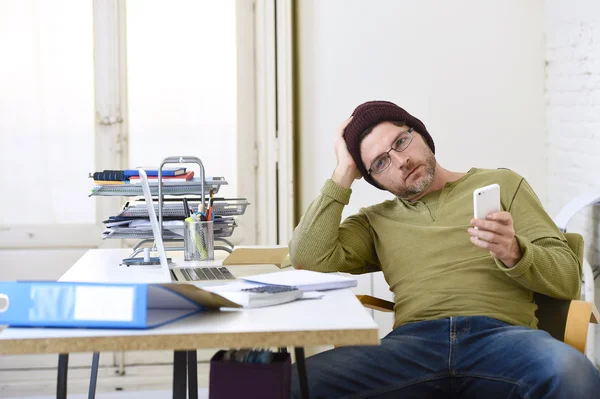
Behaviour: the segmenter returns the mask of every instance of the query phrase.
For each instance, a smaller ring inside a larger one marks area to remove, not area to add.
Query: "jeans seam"
[[[346,399],[365,399],[380,395],[384,393],[388,393],[414,385],[425,382],[426,382],[452,377],[447,374],[440,374],[429,377],[415,380],[401,385],[395,386],[394,385],[379,389],[376,391],[369,392],[368,394],[356,394],[352,396],[347,396]]]
[[[509,383],[518,386],[522,390],[528,393],[528,387],[518,380],[512,380],[504,378],[482,374],[470,373],[461,373],[456,375],[456,377],[472,377],[491,380]],[[528,398],[528,394],[525,394],[524,399]]]
[[[450,334],[449,339],[449,344],[448,363],[448,371],[452,370],[451,369],[452,349],[452,317],[450,317],[450,319],[449,324],[450,322],[449,329]]]
[[[454,376],[456,373],[457,349],[458,340],[457,333],[457,318],[451,318],[452,322],[451,330],[450,351],[451,355],[449,365],[449,372],[450,376]]]

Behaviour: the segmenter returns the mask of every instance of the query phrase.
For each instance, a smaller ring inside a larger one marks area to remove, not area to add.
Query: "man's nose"
[[[403,152],[401,152],[391,151],[391,154],[392,162],[398,169],[402,169],[404,168],[410,163],[410,159],[407,153]]]

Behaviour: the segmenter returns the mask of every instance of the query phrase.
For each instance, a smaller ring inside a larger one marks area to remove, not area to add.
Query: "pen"
[[[209,204],[206,216],[207,220],[213,220],[213,209],[214,193],[214,189],[211,188],[210,191],[210,195]]]
[[[191,214],[189,206],[187,200],[187,198],[183,198],[184,212],[184,217],[187,218],[191,216]]]

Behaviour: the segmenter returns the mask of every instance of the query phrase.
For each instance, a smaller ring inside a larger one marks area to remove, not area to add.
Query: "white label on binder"
[[[134,310],[134,287],[109,287],[77,286],[75,293],[75,299],[74,320],[119,321],[132,321]]]

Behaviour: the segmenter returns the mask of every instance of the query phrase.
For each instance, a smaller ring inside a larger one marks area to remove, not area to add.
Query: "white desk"
[[[255,309],[234,309],[199,313],[176,322],[153,329],[145,330],[111,329],[13,328],[7,328],[0,333],[0,354],[56,353],[144,350],[186,350],[202,348],[233,347],[255,347],[327,345],[366,345],[379,343],[378,328],[369,314],[355,297],[350,289],[330,291],[321,299],[297,301],[277,306]]]
[[[131,253],[131,249],[93,249],[87,251],[58,281],[122,283],[158,283],[171,282],[171,276],[158,266],[120,266],[122,259],[127,258]],[[256,274],[279,271],[276,265],[269,264],[259,265],[227,266],[233,275],[238,278]],[[215,261],[191,262],[183,261],[183,252],[168,252],[167,256],[172,258],[176,267],[205,266],[220,266],[227,254],[220,252]]]
[[[355,297],[350,289],[327,292],[324,298],[316,300],[303,300],[272,307],[256,309],[234,309],[201,313],[158,328],[146,330],[101,329],[8,328],[0,332],[0,354],[59,353],[143,350],[159,350],[194,351],[199,348],[232,347],[285,347],[292,346],[298,348],[315,345],[379,345],[378,327],[369,314]],[[127,249],[90,250],[62,277],[60,281],[117,282],[164,282],[163,274],[158,270],[119,266],[119,261],[131,251]],[[265,266],[229,266],[233,273],[236,267],[259,270]],[[299,368],[303,368],[303,350],[298,361]],[[66,364],[64,379],[66,385]]]

